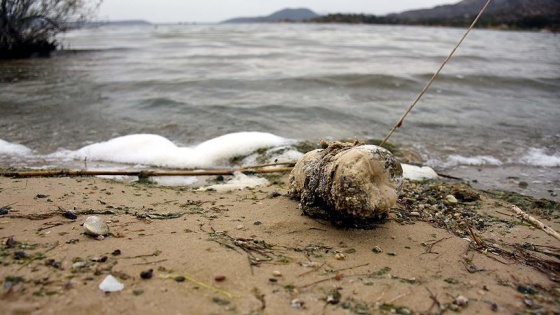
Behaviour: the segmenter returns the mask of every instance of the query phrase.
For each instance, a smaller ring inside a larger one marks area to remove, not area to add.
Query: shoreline
[[[8,212],[0,217],[2,261],[0,273],[4,288],[0,310],[3,314],[114,313],[143,313],[188,311],[194,313],[239,314],[278,314],[299,310],[311,314],[333,314],[344,310],[358,314],[401,312],[427,313],[448,310],[485,313],[492,311],[500,313],[524,312],[539,309],[552,312],[557,306],[560,265],[557,259],[546,252],[558,251],[559,241],[519,220],[508,210],[512,202],[554,229],[560,231],[559,203],[552,201],[546,204],[529,197],[512,198],[480,191],[465,184],[439,180],[407,182],[396,206],[392,209],[388,220],[372,230],[340,229],[327,222],[303,216],[296,201],[287,198],[287,175],[270,177],[271,186],[227,192],[201,191],[188,187],[164,187],[147,184],[119,182],[95,177],[15,179],[0,177],[0,206]],[[84,235],[80,225],[88,215],[96,215],[107,221],[112,234],[100,241]],[[97,287],[109,273],[125,286],[121,292],[104,293]],[[448,194],[456,196],[457,205],[444,202]],[[76,221],[62,215],[69,210],[78,216]],[[152,269],[153,278],[143,279],[140,275]]]

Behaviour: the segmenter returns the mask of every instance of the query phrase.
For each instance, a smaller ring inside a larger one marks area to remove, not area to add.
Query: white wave
[[[486,155],[480,155],[469,157],[458,155],[449,155],[445,161],[433,160],[429,160],[426,164],[432,167],[436,167],[445,168],[454,167],[459,165],[480,166],[491,165],[495,166],[499,166],[503,164],[503,162],[496,158],[492,156]]]
[[[269,133],[255,132],[239,132],[224,135],[204,142],[194,147],[180,147],[162,136],[150,134],[136,134],[119,137],[103,142],[92,144],[75,151],[60,151],[50,155],[63,159],[81,159],[132,164],[150,165],[158,167],[181,168],[203,168],[221,166],[233,157],[247,155],[258,149],[283,145],[290,143],[290,140]]]
[[[0,155],[5,155],[10,156],[15,155],[19,156],[23,156],[32,154],[32,150],[24,145],[8,142],[4,140],[0,139]]]
[[[530,148],[525,155],[519,158],[520,163],[529,165],[533,166],[548,167],[560,167],[560,153],[550,155],[546,154],[545,149],[534,148]]]

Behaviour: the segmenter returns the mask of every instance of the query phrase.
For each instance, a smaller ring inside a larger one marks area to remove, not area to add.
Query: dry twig
[[[511,210],[513,211],[523,219],[529,222],[534,226],[540,229],[546,233],[552,236],[558,240],[560,240],[560,234],[548,226],[543,223],[532,216],[523,211],[518,207],[516,205],[512,205]]]

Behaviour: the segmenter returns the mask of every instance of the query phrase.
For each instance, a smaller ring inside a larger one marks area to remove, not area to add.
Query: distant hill
[[[270,15],[262,17],[243,17],[230,19],[220,23],[264,23],[287,22],[299,22],[319,17],[319,15],[308,9],[303,8],[293,9],[288,8],[274,13]]]
[[[493,26],[508,25],[522,27],[544,27],[551,24],[560,24],[560,0],[494,0],[490,4],[479,22],[481,26]],[[446,5],[440,6],[430,9],[408,11],[401,13],[388,15],[387,18],[393,19],[409,24],[426,24],[463,25],[471,22],[486,2],[486,0],[465,0],[453,5]]]
[[[378,24],[399,24],[422,25],[463,26],[469,25],[484,5],[487,0],[464,0],[456,4],[439,6],[429,9],[415,10],[381,16],[358,14],[333,14],[313,19],[312,22],[325,23],[355,23]],[[560,0],[493,0],[477,24],[478,27],[489,27],[523,29],[543,29],[560,30]]]

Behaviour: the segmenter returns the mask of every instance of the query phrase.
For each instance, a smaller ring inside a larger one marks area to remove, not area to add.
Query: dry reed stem
[[[558,240],[560,240],[560,234],[553,229],[543,223],[537,219],[530,215],[525,212],[515,205],[512,205],[511,209],[518,215],[523,219],[529,222],[534,226],[540,229],[546,233],[552,236]]]
[[[389,138],[397,129],[401,127],[404,122],[404,120],[414,107],[419,101],[435,80],[444,67],[467,36],[474,27],[483,13],[491,2],[491,0],[488,0],[484,6],[481,9],[478,14],[475,18],[470,26],[466,31],[460,40],[452,50],[450,53],[422,90],[412,104],[411,104],[403,115],[382,141],[379,146],[383,146]]]
[[[0,176],[7,177],[27,178],[32,177],[55,177],[64,176],[68,177],[77,176],[99,176],[103,175],[114,176],[137,176],[141,178],[144,178],[156,176],[206,176],[229,175],[234,175],[235,172],[254,173],[262,174],[267,173],[284,173],[289,172],[293,169],[290,167],[263,169],[256,169],[260,166],[253,166],[239,169],[191,170],[163,170],[159,171],[155,170],[130,171],[90,170],[49,170],[27,171],[4,172],[0,173]]]

